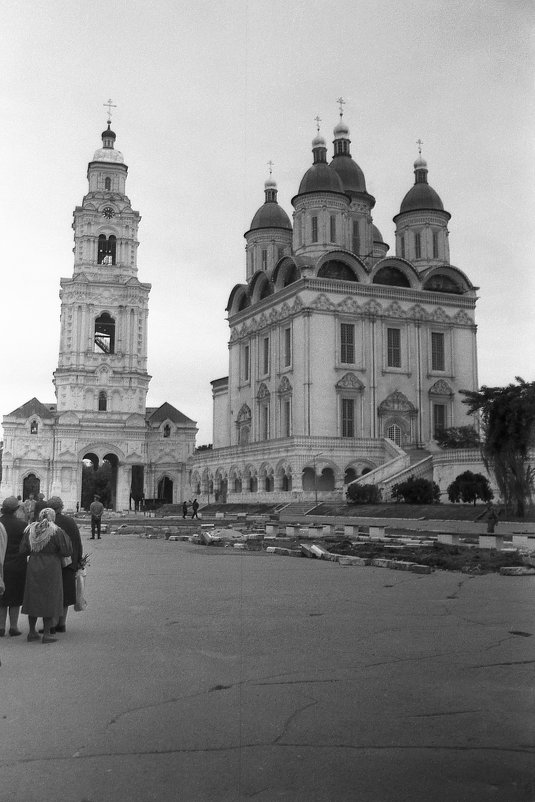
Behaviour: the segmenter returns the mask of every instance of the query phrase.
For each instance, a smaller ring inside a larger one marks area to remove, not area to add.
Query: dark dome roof
[[[256,213],[253,218],[250,226],[250,230],[265,228],[282,228],[291,230],[292,226],[289,217],[282,207],[276,202],[271,201],[263,204]]]
[[[365,178],[362,170],[349,155],[336,155],[330,163],[330,167],[336,171],[342,182],[344,191],[352,193],[359,192],[367,192],[366,187]]]
[[[326,162],[319,162],[312,165],[303,176],[299,187],[298,194],[322,191],[329,191],[343,193],[344,187],[341,179],[336,171],[331,168]]]
[[[400,213],[427,209],[444,210],[443,204],[437,192],[428,184],[424,182],[415,183],[405,196],[401,204]]]
[[[372,223],[372,227],[373,241],[375,242],[384,243],[383,238],[378,228],[373,224]]]
[[[108,129],[102,132],[102,138],[111,138],[116,139],[116,135],[114,131],[112,131],[108,126]]]

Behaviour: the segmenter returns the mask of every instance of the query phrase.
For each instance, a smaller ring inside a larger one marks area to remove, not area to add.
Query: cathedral
[[[412,475],[436,479],[442,488],[455,475],[453,464],[445,465],[435,441],[437,429],[471,425],[458,391],[478,388],[475,312],[476,290],[465,273],[450,262],[448,227],[450,214],[428,180],[428,166],[420,153],[414,164],[414,183],[403,197],[396,215],[393,254],[372,219],[376,199],[368,192],[364,173],[352,156],[350,134],[342,112],[334,130],[332,158],[320,130],[312,142],[312,164],[304,174],[292,202],[292,220],[278,202],[276,183],[270,175],[264,187],[265,198],[245,234],[245,281],[231,289],[227,307],[230,334],[228,376],[213,380],[213,449],[199,452],[190,461],[191,491],[205,501],[283,501],[344,498],[345,487],[352,481],[377,482],[387,500],[392,484]]]
[[[137,258],[139,215],[125,193],[128,168],[121,152],[115,149],[116,136],[109,122],[102,136],[102,147],[96,150],[87,172],[88,192],[74,212],[74,268],[72,277],[60,279],[61,316],[59,357],[54,376],[56,403],[43,403],[34,397],[3,418],[4,442],[1,496],[30,494],[61,495],[67,508],[74,509],[82,502],[82,466],[107,464],[111,477],[108,504],[120,511],[150,499],[178,504],[189,490],[187,464],[195,449],[196,424],[168,402],[157,408],[145,406],[150,377],[147,371],[147,337],[149,285],[138,280]]]

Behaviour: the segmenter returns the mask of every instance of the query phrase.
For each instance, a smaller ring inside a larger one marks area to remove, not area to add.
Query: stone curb
[[[530,576],[535,575],[535,568],[526,567],[518,566],[510,566],[508,567],[502,567],[499,573],[503,576]]]

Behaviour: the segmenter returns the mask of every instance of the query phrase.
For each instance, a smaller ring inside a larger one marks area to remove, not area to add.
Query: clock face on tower
[[[110,219],[115,215],[115,211],[110,207],[105,207],[102,211],[102,215],[107,218]]]

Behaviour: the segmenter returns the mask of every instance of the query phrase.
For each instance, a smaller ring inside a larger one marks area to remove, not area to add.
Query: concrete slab
[[[112,535],[83,545],[93,553],[87,579],[88,610],[69,614],[66,633],[53,645],[27,643],[24,638],[0,638],[0,800],[6,802],[227,802],[288,800],[292,802],[445,802],[530,801],[534,799],[533,678],[535,638],[534,577],[476,576],[436,572],[430,576],[374,569],[342,570],[337,563],[320,560],[271,559],[264,553]]]

